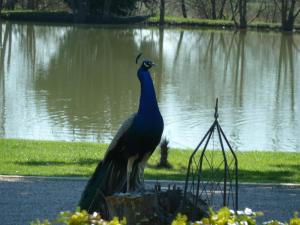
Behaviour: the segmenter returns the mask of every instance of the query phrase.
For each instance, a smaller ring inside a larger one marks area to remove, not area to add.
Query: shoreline
[[[83,25],[98,26],[96,25],[105,26],[122,26],[155,27],[159,28],[160,26],[158,17],[142,16],[111,18],[110,20],[104,21],[98,17],[87,17],[86,21],[82,22],[77,22],[73,14],[63,11],[59,12],[23,11],[2,11],[0,15],[0,21],[21,22],[28,22],[40,24],[49,23],[68,25]],[[215,20],[192,18],[170,17],[166,17],[163,28],[202,29],[233,30],[231,31],[246,31],[269,32],[294,33],[300,33],[300,24],[296,24],[293,31],[282,31],[279,23],[255,22],[248,24],[247,29],[242,29],[236,28],[234,22],[229,20]]]

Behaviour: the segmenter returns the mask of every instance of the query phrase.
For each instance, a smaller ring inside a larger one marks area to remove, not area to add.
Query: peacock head
[[[141,66],[142,67],[147,70],[149,70],[152,66],[156,66],[155,65],[152,61],[148,60],[144,60]]]
[[[148,70],[153,66],[155,66],[155,62],[154,64],[151,60],[148,60],[144,59],[141,65],[141,69],[142,68],[146,70]],[[140,53],[136,58],[136,63],[137,65],[140,58],[142,55],[142,53]]]

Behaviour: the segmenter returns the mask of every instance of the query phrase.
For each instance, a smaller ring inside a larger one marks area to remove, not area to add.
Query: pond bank
[[[26,22],[24,21],[35,22],[60,23],[68,23],[72,24],[78,22],[72,13],[61,11],[2,11],[1,15],[1,19],[9,21],[19,21]],[[223,29],[236,29],[233,21],[227,20],[216,20],[204,19],[192,18],[170,17],[165,17],[165,21],[164,26],[167,27],[210,28]],[[93,16],[87,16],[84,22],[79,22],[85,24],[103,24],[107,25],[126,24],[136,25],[137,24],[141,24],[144,26],[159,26],[159,17],[142,16],[122,17],[111,18],[105,21],[102,18]],[[270,31],[281,31],[281,25],[277,23],[257,22],[253,22],[248,25],[247,30]],[[300,32],[300,26],[298,23],[295,27],[294,32]]]
[[[88,179],[57,179],[45,178],[23,177],[18,177],[0,176],[0,193],[5,193],[0,200],[0,209],[2,213],[1,225],[20,225],[27,224],[37,218],[44,219],[53,219],[59,212],[69,210],[74,210]],[[265,216],[257,218],[259,224],[263,221],[274,219],[285,221],[292,217],[294,212],[299,210],[300,200],[300,187],[290,186],[266,185],[249,185],[241,184],[239,191],[239,208],[243,210],[246,206],[256,211],[262,211]],[[148,188],[153,187],[153,182],[145,181]]]

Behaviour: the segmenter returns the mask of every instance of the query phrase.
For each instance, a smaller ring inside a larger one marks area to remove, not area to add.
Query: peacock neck
[[[152,79],[150,74],[148,70],[141,67],[138,71],[138,77],[140,81],[141,87],[141,91],[139,108],[138,112],[139,114],[148,115],[152,115],[160,112],[158,106],[154,87]]]

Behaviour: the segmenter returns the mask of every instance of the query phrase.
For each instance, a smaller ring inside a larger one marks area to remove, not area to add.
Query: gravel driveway
[[[88,179],[72,178],[57,178],[27,177],[0,176],[0,225],[26,225],[37,218],[43,219],[47,218],[52,219],[61,211],[74,210],[86,183]],[[272,218],[284,221],[291,217],[294,211],[300,211],[300,185],[258,185],[240,184],[239,193],[239,205],[241,209],[248,207],[256,211],[263,211],[265,215],[263,221],[269,220]],[[147,185],[152,186],[155,182],[151,181],[147,181]],[[162,185],[165,184],[162,180]]]

